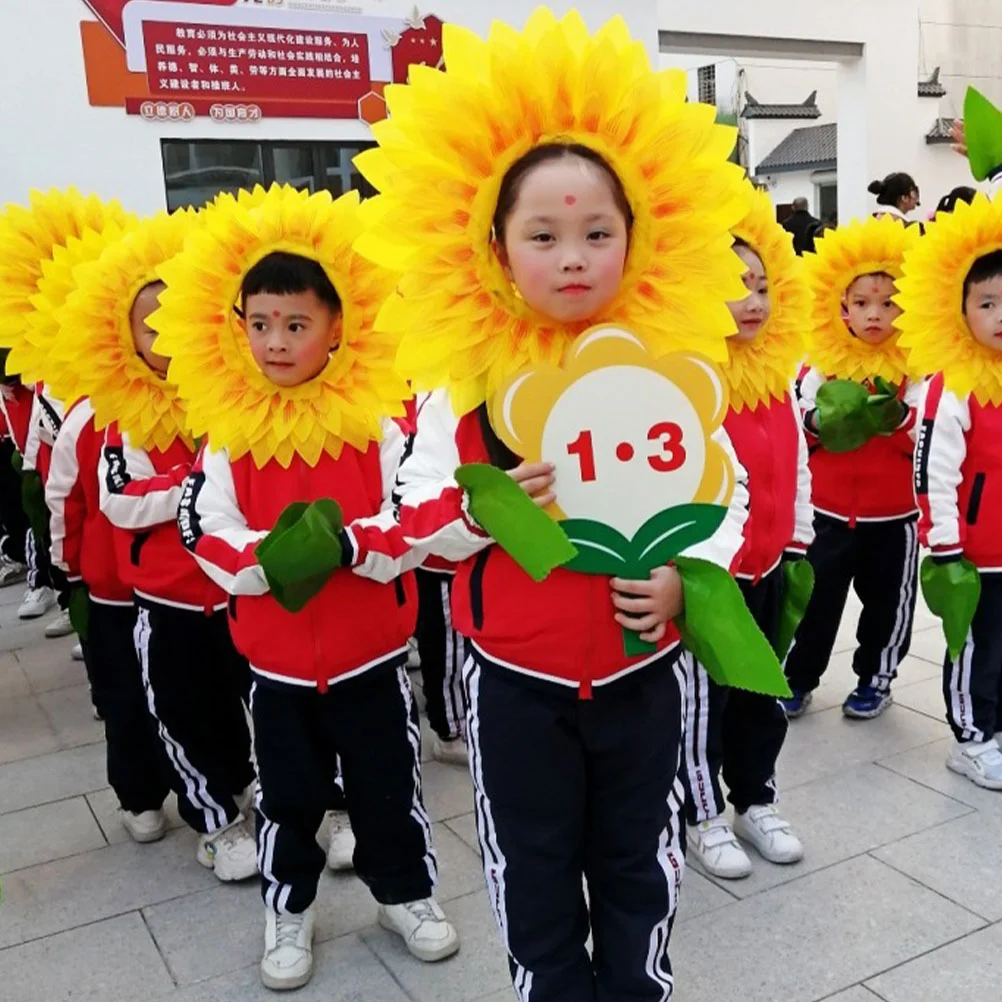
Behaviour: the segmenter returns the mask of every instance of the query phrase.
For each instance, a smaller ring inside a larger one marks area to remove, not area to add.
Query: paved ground
[[[681,913],[672,945],[680,1002],[932,1002],[961,997],[999,998],[1002,981],[1002,794],[984,793],[944,770],[948,740],[939,691],[940,636],[925,613],[896,692],[896,705],[878,722],[845,722],[838,707],[850,685],[848,616],[834,664],[808,716],[793,725],[780,770],[786,812],[805,837],[807,860],[787,870],[757,861],[755,875],[744,883],[721,886],[691,871],[686,875]],[[0,591],[0,659],[0,1002],[134,1002],[250,1002],[275,998],[258,985],[262,919],[256,886],[221,886],[194,859],[194,837],[180,828],[154,846],[134,846],[116,821],[112,794],[106,789],[101,725],[93,721],[82,667],[69,661],[69,641],[44,641],[39,626],[19,626],[13,616],[19,589]],[[324,876],[321,887],[316,976],[296,999],[330,1002],[499,1002],[513,998],[481,884],[467,777],[461,769],[428,762],[424,779],[442,866],[441,898],[464,942],[459,956],[437,967],[421,966],[374,923],[375,906],[355,878]]]

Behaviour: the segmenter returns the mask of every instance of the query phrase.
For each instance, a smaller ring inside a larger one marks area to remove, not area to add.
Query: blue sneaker
[[[871,686],[858,686],[846,699],[842,706],[844,716],[855,719],[873,719],[882,714],[893,701],[893,697],[889,691],[881,692]]]
[[[804,691],[793,689],[793,694],[790,698],[780,699],[780,702],[783,707],[788,719],[795,719],[803,716],[811,702],[814,694],[810,691]]]

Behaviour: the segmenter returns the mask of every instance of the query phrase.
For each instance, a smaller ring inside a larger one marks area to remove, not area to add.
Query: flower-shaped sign
[[[586,332],[577,339],[562,367],[541,365],[522,370],[502,386],[491,405],[491,422],[500,439],[528,462],[545,461],[555,465],[557,502],[549,510],[579,551],[567,568],[584,572],[644,579],[653,567],[667,563],[685,549],[710,537],[722,523],[734,486],[734,469],[724,449],[712,437],[727,414],[728,400],[725,380],[713,365],[699,356],[678,353],[655,358],[638,335],[605,325]]]

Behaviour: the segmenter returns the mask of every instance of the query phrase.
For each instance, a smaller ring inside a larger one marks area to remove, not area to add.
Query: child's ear
[[[508,254],[504,246],[495,237],[491,237],[491,248],[501,264],[506,277],[509,282],[513,281]]]
[[[341,343],[343,332],[343,314],[339,312],[333,316],[328,328],[328,347],[331,352],[335,351],[339,347]]]

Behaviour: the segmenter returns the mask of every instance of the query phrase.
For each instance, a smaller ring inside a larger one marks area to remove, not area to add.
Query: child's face
[[[169,359],[155,352],[152,347],[158,334],[148,326],[147,319],[159,307],[159,297],[166,287],[163,282],[154,282],[141,289],[131,307],[129,320],[134,344],[137,353],[151,370],[160,378],[165,378],[168,369]]]
[[[545,316],[561,323],[580,322],[600,313],[616,296],[622,279],[628,248],[627,223],[615,200],[608,178],[594,165],[577,158],[567,158],[538,165],[524,178],[516,201],[505,225],[505,244],[497,250],[508,275],[527,304]]]
[[[290,387],[302,384],[316,377],[326,367],[331,352],[340,341],[340,312],[333,310],[321,301],[312,289],[299,293],[278,295],[264,292],[248,296],[245,303],[246,328],[253,357],[263,373],[276,385]]]
[[[866,275],[858,278],[849,286],[846,296],[847,319],[852,332],[861,340],[868,344],[878,345],[884,342],[895,333],[894,322],[901,314],[901,309],[891,301],[897,290],[892,279],[886,275]]]
[[[750,247],[737,247],[734,252],[740,257],[746,268],[743,278],[748,294],[745,298],[727,303],[738,330],[732,337],[739,342],[746,343],[754,341],[770,316],[771,310],[768,283],[763,264],[758,255]]]
[[[964,313],[973,337],[978,343],[995,351],[1002,352],[1002,276],[995,276],[984,281],[971,284],[964,306]]]

